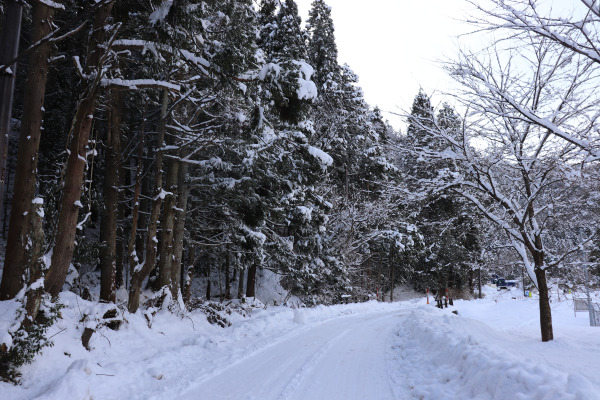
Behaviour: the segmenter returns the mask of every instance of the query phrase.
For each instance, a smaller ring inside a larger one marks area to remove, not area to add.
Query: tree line
[[[37,329],[42,332],[57,315],[59,292],[69,289],[90,300],[119,304],[136,313],[147,297],[144,293],[168,293],[173,302],[182,306],[197,296],[220,300],[255,296],[258,271],[269,270],[279,275],[282,287],[309,304],[364,300],[389,291],[397,284],[413,280],[417,286],[467,287],[470,261],[455,269],[450,259],[428,260],[432,268],[420,264],[438,249],[426,246],[414,208],[398,188],[405,184],[406,166],[392,144],[404,141],[377,110],[366,103],[356,75],[348,65],[339,65],[331,10],[322,0],[315,0],[304,28],[294,1],[263,0],[258,6],[247,1],[155,1],[144,3],[114,0],[22,3],[3,1],[2,48],[15,50],[2,58],[0,83],[12,100],[3,102],[2,137],[9,137],[2,169],[9,201],[4,204],[7,229],[0,299],[21,302],[14,338]]]
[[[321,0],[314,0],[304,28],[293,0],[234,1],[190,0],[135,2],[114,0],[24,3],[6,0],[1,3],[3,15],[0,62],[0,136],[11,140],[0,144],[2,189],[7,188],[5,211],[7,230],[0,299],[21,302],[14,338],[46,328],[57,315],[59,293],[68,288],[91,300],[119,304],[134,312],[143,307],[144,293],[168,293],[173,302],[182,305],[201,294],[209,300],[254,297],[259,270],[277,273],[285,290],[311,304],[370,299],[374,293],[388,293],[391,301],[395,285],[407,282],[419,290],[474,290],[476,270],[499,263],[491,255],[513,250],[508,262],[522,264],[540,289],[542,340],[552,339],[546,279],[546,268],[554,266],[559,276],[575,279],[563,265],[596,241],[594,201],[597,192],[593,183],[594,127],[596,61],[582,42],[578,51],[559,41],[566,37],[523,28],[514,16],[512,29],[522,32],[529,75],[506,70],[505,49],[497,49],[497,58],[464,53],[446,67],[465,90],[454,93],[459,109],[445,103],[435,109],[429,96],[420,91],[406,115],[407,131],[400,135],[386,122],[380,110],[367,105],[353,69],[338,63],[331,9]],[[505,23],[479,21],[487,29],[506,29]],[[583,215],[568,207],[572,201],[582,205]],[[501,18],[504,14],[490,10],[490,17]],[[580,25],[564,26],[569,34]]]

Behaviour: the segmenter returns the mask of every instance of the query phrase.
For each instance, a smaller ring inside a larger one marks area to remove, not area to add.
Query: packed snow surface
[[[249,317],[232,313],[232,327],[222,328],[208,324],[204,315],[197,311],[178,316],[164,309],[149,319],[151,328],[142,313],[124,314],[126,322],[119,331],[101,330],[92,335],[89,352],[82,347],[80,339],[83,328],[82,315],[94,314],[99,306],[66,292],[60,296],[66,307],[62,312],[62,318],[51,330],[55,347],[45,349],[32,365],[23,367],[22,386],[0,383],[0,399],[378,399],[600,399],[600,328],[589,327],[588,313],[573,314],[572,296],[555,293],[552,302],[555,340],[543,344],[540,339],[537,299],[523,297],[518,290],[500,292],[488,290],[485,300],[455,301],[454,306],[441,310],[427,304],[425,297],[391,303],[372,302],[367,303],[294,309],[280,306],[255,307]],[[0,317],[4,321],[14,309],[12,302],[1,302]]]

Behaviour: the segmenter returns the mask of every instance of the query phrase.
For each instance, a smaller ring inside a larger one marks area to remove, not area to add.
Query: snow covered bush
[[[44,295],[41,299],[41,303],[38,313],[34,320],[29,317],[26,310],[27,297],[23,294],[15,299],[1,302],[0,308],[10,312],[13,308],[14,318],[9,322],[8,327],[0,326],[0,372],[0,379],[18,384],[20,375],[19,369],[22,365],[32,363],[35,356],[41,352],[44,347],[52,346],[53,342],[45,334],[48,329],[60,316],[60,311],[63,305],[52,301],[49,295]]]

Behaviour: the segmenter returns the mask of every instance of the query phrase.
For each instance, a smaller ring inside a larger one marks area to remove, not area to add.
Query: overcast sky
[[[367,2],[363,0],[326,0],[327,4],[332,7],[332,16],[335,25],[340,65],[347,62],[360,79],[359,83],[364,91],[366,100],[373,106],[377,105],[384,111],[400,112],[400,109],[410,109],[414,97],[421,86],[428,94],[448,90],[451,81],[435,62],[445,57],[452,57],[456,52],[457,36],[470,30],[468,26],[461,22],[468,8],[467,0],[429,0],[425,1],[405,0],[371,0]],[[304,27],[312,0],[297,0]],[[396,128],[404,129],[404,124],[396,117],[389,114],[384,114]],[[440,95],[433,103],[441,101]]]

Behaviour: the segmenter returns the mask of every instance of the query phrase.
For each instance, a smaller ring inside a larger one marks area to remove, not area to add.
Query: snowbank
[[[472,301],[456,301],[454,308],[440,310],[430,306],[423,306],[411,312],[405,324],[399,326],[391,342],[391,373],[397,387],[408,383],[415,398],[428,399],[529,399],[600,399],[600,378],[597,373],[600,368],[600,345],[597,340],[600,330],[589,326],[586,318],[575,318],[570,304],[566,301],[553,303],[554,327],[555,340],[543,344],[540,339],[537,299],[524,298],[517,290],[512,292],[507,291],[497,294],[490,292],[487,299]],[[459,315],[452,314],[451,310],[457,310]]]
[[[124,322],[119,331],[101,328],[91,337],[89,352],[81,345],[81,336],[94,314],[98,315],[98,304],[86,301],[69,292],[61,293],[62,317],[48,334],[53,335],[54,347],[44,349],[32,365],[23,366],[22,386],[0,383],[0,399],[22,400],[27,399],[176,399],[189,388],[220,374],[230,368],[291,338],[304,336],[333,320],[343,321],[386,313],[390,314],[391,333],[385,346],[387,353],[386,363],[395,398],[438,399],[570,399],[591,400],[600,398],[600,328],[589,327],[587,315],[574,316],[568,296],[552,302],[555,340],[544,344],[540,340],[537,300],[520,297],[518,291],[489,292],[483,300],[455,301],[455,307],[441,310],[426,304],[425,297],[390,304],[377,302],[295,309],[279,306],[263,306],[260,302],[244,316],[235,312],[228,316],[233,325],[224,329],[208,323],[205,315],[197,311],[177,315],[165,310],[159,311],[151,319],[151,327],[141,310],[135,314],[121,313]],[[354,330],[348,330],[336,340],[345,338],[362,339],[353,335]],[[12,310],[0,308],[0,316],[12,314]],[[233,376],[230,384],[237,385]],[[282,294],[268,293],[276,297]]]

